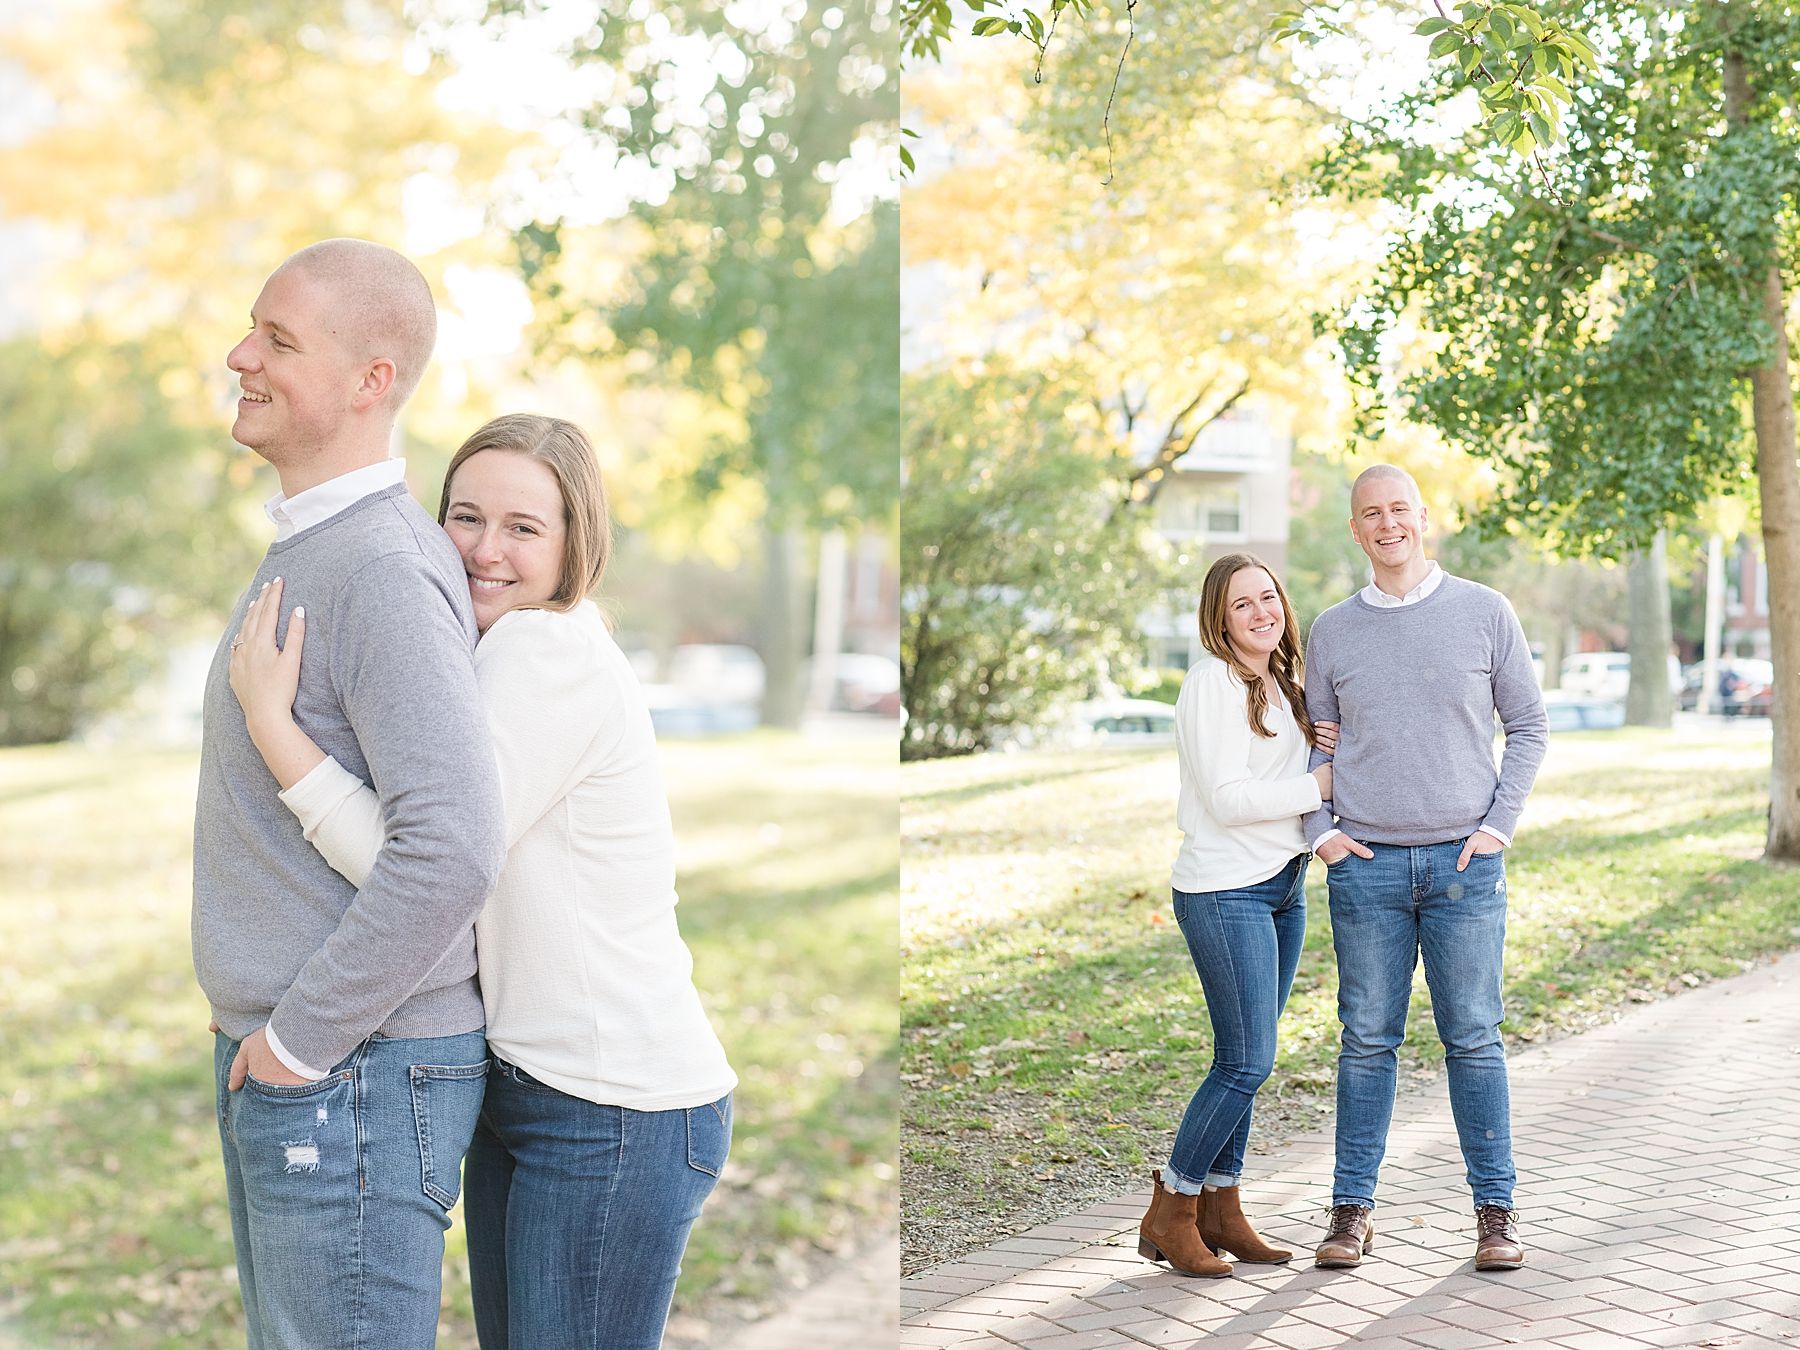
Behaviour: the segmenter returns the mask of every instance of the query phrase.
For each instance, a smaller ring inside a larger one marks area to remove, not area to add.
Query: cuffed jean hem
[[[1167,1190],[1181,1195],[1200,1195],[1203,1190],[1203,1183],[1186,1177],[1171,1164],[1165,1164],[1162,1170],[1162,1183]]]
[[[1239,1183],[1240,1177],[1236,1175],[1229,1175],[1214,1172],[1205,1177],[1205,1186],[1216,1188],[1229,1188],[1236,1187]]]

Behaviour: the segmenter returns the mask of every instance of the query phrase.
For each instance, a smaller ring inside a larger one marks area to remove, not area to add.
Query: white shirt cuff
[[[1486,833],[1497,839],[1506,847],[1511,847],[1511,839],[1493,827],[1484,824],[1477,827],[1477,832]]]
[[[268,1047],[281,1063],[293,1073],[309,1081],[316,1082],[325,1078],[327,1073],[313,1069],[296,1058],[283,1047],[270,1022],[264,1028]]]
[[[341,767],[335,759],[329,756],[292,786],[277,795],[299,819],[306,837],[310,840],[319,823],[342,801],[360,790],[364,785],[360,779]]]
[[[1323,833],[1312,841],[1312,849],[1315,854],[1318,850],[1320,845],[1334,836],[1344,833],[1338,828],[1334,827]]]

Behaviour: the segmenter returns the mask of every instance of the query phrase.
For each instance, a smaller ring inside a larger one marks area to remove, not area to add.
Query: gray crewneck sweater
[[[1488,824],[1510,840],[1547,747],[1547,720],[1522,627],[1501,594],[1477,583],[1447,575],[1434,592],[1412,605],[1379,609],[1356,595],[1321,613],[1311,629],[1306,654],[1306,702],[1312,720],[1342,723],[1333,765],[1333,800],[1302,822],[1311,841],[1335,826],[1359,841],[1412,847],[1459,839]],[[1501,769],[1495,772],[1492,724],[1497,711],[1506,735]],[[1314,767],[1327,757],[1313,752]]]
[[[363,498],[338,514],[271,546],[244,596],[237,603],[208,674],[196,823],[193,934],[196,973],[221,1029],[238,1040],[270,1022],[286,1051],[316,1069],[329,1069],[376,1030],[393,1037],[444,1037],[480,1028],[485,1020],[475,970],[473,922],[504,866],[503,820],[494,760],[471,663],[476,631],[462,562],[442,531],[397,484]],[[229,649],[251,597],[277,575],[285,579],[279,629],[284,644],[291,609],[305,607],[306,629],[295,714],[299,726],[343,767],[374,786],[386,820],[386,841],[362,890],[350,885],[307,841],[252,741],[228,679]]]

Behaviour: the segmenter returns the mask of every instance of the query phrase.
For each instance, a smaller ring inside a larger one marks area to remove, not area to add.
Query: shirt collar
[[[1372,606],[1380,608],[1400,607],[1417,603],[1430,595],[1438,586],[1445,575],[1435,561],[1429,561],[1426,577],[1413,589],[1401,597],[1395,597],[1383,591],[1372,582],[1361,591],[1361,597]]]
[[[264,511],[277,528],[276,542],[281,542],[335,515],[362,498],[405,481],[405,459],[389,459],[337,476],[289,498],[279,491],[264,504]]]

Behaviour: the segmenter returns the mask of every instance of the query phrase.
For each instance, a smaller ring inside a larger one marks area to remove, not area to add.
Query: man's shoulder
[[[1350,596],[1328,607],[1315,618],[1308,631],[1308,648],[1321,635],[1329,637],[1336,629],[1353,622],[1367,607],[1362,605],[1358,598],[1358,594],[1353,592]]]
[[[1511,605],[1503,593],[1480,582],[1446,573],[1441,584],[1445,599],[1462,608],[1471,608],[1486,612],[1511,612]]]
[[[438,576],[463,573],[461,561],[448,537],[401,486],[366,497],[298,542],[311,546],[295,550],[297,563],[302,561],[345,577],[429,573]]]

